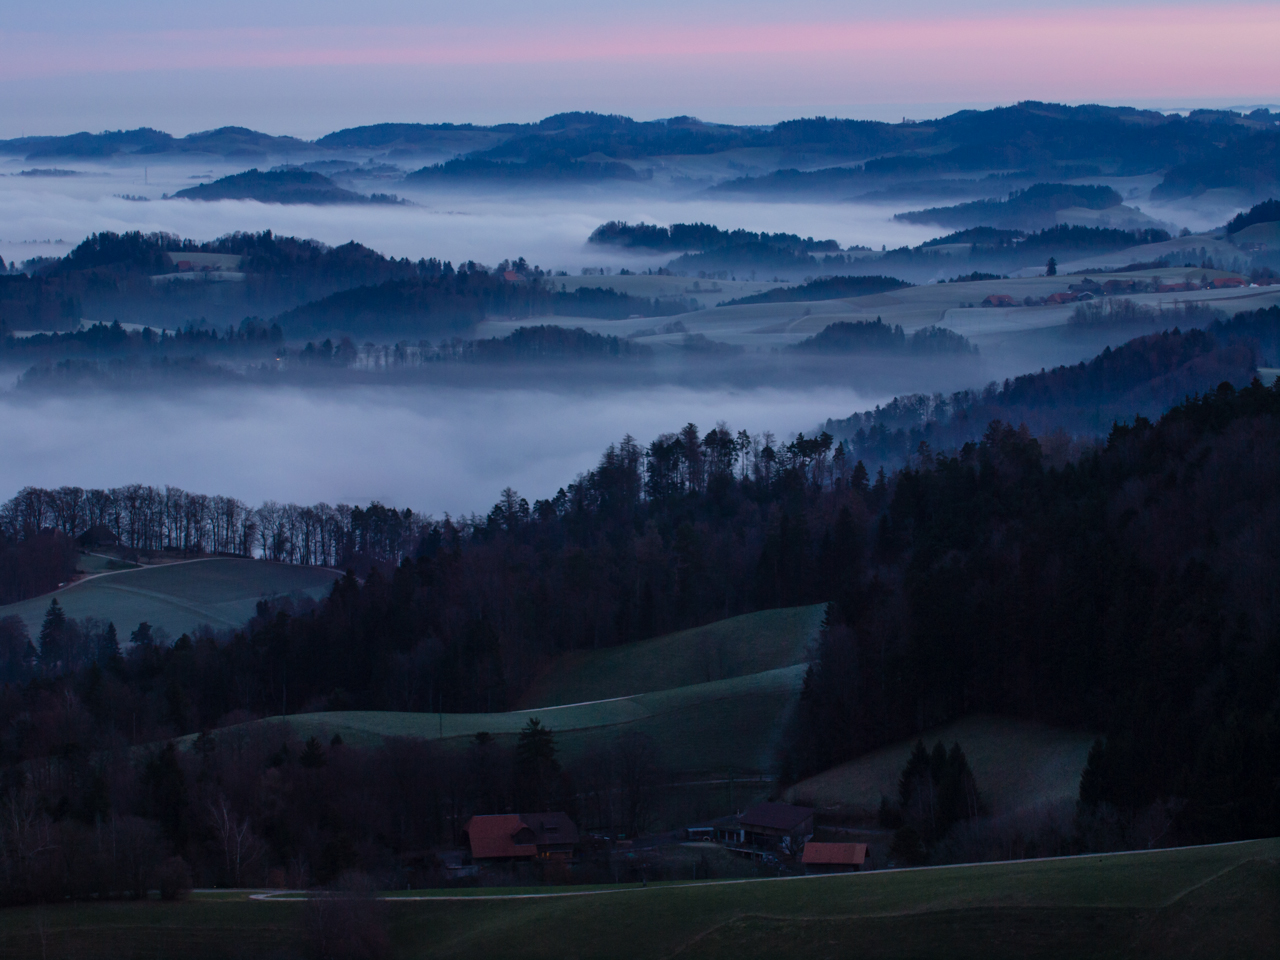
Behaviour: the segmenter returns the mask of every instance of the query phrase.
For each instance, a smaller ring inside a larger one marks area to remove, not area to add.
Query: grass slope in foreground
[[[168,631],[174,638],[205,623],[217,628],[241,628],[254,613],[258,600],[301,592],[318,599],[327,594],[338,574],[328,569],[232,558],[211,558],[103,574],[76,583],[53,593],[0,607],[0,616],[21,616],[33,637],[38,633],[51,598],[56,596],[67,615],[74,618],[94,617],[104,622],[114,621],[123,640],[142,620]]]
[[[608,958],[643,960],[662,958],[887,958],[1272,957],[1280,931],[1280,840],[1260,840],[1233,844],[1062,859],[793,879],[621,887],[607,893],[524,898],[474,896],[393,902],[389,909],[393,958]],[[0,911],[0,959],[69,955],[86,960],[120,957],[299,957],[305,906],[297,901],[253,901],[242,893],[195,894],[189,902],[70,904]]]

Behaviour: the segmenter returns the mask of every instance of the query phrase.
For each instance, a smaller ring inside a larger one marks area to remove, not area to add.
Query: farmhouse
[[[782,803],[765,803],[755,805],[736,817],[733,822],[717,828],[717,839],[739,852],[754,854],[778,850],[788,853],[795,851],[814,833],[814,812],[811,808]]]
[[[1047,304],[1062,304],[1074,302],[1079,298],[1079,295],[1071,292],[1060,292],[1051,294],[1044,299]]]
[[[818,842],[810,841],[805,843],[802,858],[806,874],[860,870],[866,860],[867,852],[867,845],[863,843],[833,842]]]
[[[531,814],[480,815],[471,817],[464,829],[473,861],[515,860],[520,859],[568,860],[574,857],[580,834],[576,826],[563,811]]]
[[[982,307],[1010,307],[1015,306],[1019,303],[1012,296],[1001,294],[991,294],[982,301]]]

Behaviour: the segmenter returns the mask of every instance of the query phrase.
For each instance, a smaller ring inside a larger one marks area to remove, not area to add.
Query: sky
[[[181,134],[231,123],[311,138],[340,127],[381,121],[454,122],[529,121],[563,110],[589,109],[646,119],[685,114],[722,122],[769,123],[795,116],[820,114],[881,119],[921,118],[1026,99],[1124,104],[1170,109],[1280,103],[1280,3],[1129,0],[900,0],[808,0],[803,5],[760,0],[658,0],[628,5],[572,0],[474,0],[466,4],[413,0],[220,0],[215,4],[168,0],[53,0],[9,8],[0,24],[0,81],[6,90],[0,137],[151,126]]]

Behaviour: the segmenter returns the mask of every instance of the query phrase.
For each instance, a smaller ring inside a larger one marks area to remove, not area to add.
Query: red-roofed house
[[[579,837],[577,826],[562,812],[492,815],[473,816],[464,829],[473,860],[554,859],[572,859]]]
[[[1051,294],[1044,299],[1047,304],[1062,304],[1074,302],[1078,299],[1078,294],[1069,292],[1060,292]]]
[[[991,294],[982,301],[982,307],[1011,307],[1019,304],[1011,295],[997,294]]]
[[[860,870],[867,859],[867,845],[862,843],[830,842],[818,842],[810,841],[805,844],[802,859],[807,873]]]
[[[1214,279],[1209,284],[1214,288],[1224,288],[1243,287],[1249,285],[1249,281],[1243,278],[1237,277],[1223,277]]]

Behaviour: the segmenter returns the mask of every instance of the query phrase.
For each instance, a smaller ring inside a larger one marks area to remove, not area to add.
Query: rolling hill
[[[652,737],[667,774],[674,782],[711,774],[739,777],[766,776],[772,769],[784,719],[799,697],[807,664],[800,664],[736,677],[624,697],[505,712],[471,714],[340,711],[288,715],[287,724],[301,740],[314,735],[325,741],[338,733],[347,744],[371,745],[393,736],[441,740],[445,746],[465,750],[477,732],[488,732],[500,745],[513,746],[519,730],[534,718],[555,732],[560,758],[569,763],[606,744],[623,731],[636,731]],[[287,718],[271,718],[219,729],[218,738],[244,737]],[[183,738],[185,743],[194,742],[194,735]]]
[[[512,711],[473,714],[366,711],[336,711],[288,715],[287,723],[293,734],[303,739],[315,735],[326,741],[336,734],[352,745],[373,745],[393,736],[444,741],[445,746],[463,750],[478,732],[490,733],[500,744],[513,745],[518,733],[533,717],[555,732],[561,759],[571,763],[627,730],[651,736],[670,780],[685,781],[704,776],[759,777],[771,774],[784,720],[797,702],[825,605],[761,611],[632,644],[600,650],[568,652],[553,662]],[[221,729],[218,737],[250,736],[287,718],[268,718]]]
[[[165,630],[174,637],[207,623],[217,629],[241,627],[254,613],[260,599],[299,593],[318,599],[326,594],[339,573],[328,569],[232,558],[211,558],[94,575],[53,593],[0,607],[0,617],[16,615],[22,618],[32,636],[37,635],[51,598],[55,595],[69,618],[91,617],[115,623],[123,638],[142,620]]]

